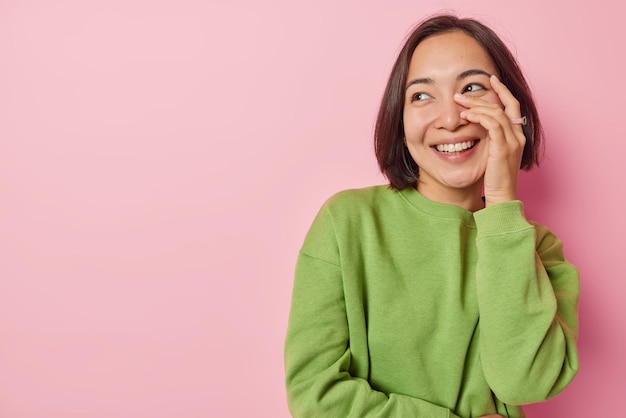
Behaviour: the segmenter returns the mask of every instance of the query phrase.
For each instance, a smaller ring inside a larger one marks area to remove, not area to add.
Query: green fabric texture
[[[413,189],[394,191],[384,185],[336,193],[321,209],[308,232],[297,261],[290,317],[285,343],[286,384],[289,409],[294,417],[363,417],[470,418],[496,413],[513,418],[525,417],[521,405],[545,400],[564,390],[579,369],[577,351],[579,279],[577,269],[564,259],[561,242],[546,227],[526,221],[521,201],[503,203],[473,213],[459,207],[432,202]]]

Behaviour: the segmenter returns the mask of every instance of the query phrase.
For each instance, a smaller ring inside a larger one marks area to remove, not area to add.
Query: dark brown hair
[[[399,190],[416,184],[419,169],[404,143],[403,109],[404,110],[406,80],[410,63],[414,50],[425,39],[433,35],[456,31],[462,31],[476,40],[491,57],[499,73],[499,78],[519,102],[521,112],[527,119],[527,124],[523,128],[526,140],[521,163],[521,169],[528,170],[539,163],[543,133],[542,128],[530,89],[515,58],[494,31],[474,19],[460,18],[453,15],[438,15],[427,19],[417,26],[407,39],[394,65],[384,92],[375,127],[375,151],[379,166],[382,172],[388,179],[392,188]]]

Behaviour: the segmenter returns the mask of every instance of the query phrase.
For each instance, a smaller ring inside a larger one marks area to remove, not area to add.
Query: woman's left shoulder
[[[534,221],[528,221],[533,226],[535,230],[536,244],[536,249],[539,254],[556,251],[558,253],[562,256],[563,248],[563,244],[559,237],[550,229],[546,226],[538,222]]]

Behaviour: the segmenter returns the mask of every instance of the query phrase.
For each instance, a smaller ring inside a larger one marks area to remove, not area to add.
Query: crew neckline
[[[475,226],[473,212],[458,206],[450,204],[436,202],[429,199],[424,196],[414,187],[408,187],[399,191],[409,204],[418,210],[436,218],[454,220],[459,220],[470,226]]]

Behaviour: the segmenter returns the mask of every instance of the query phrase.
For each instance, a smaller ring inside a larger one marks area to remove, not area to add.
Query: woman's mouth
[[[441,153],[452,155],[456,155],[461,153],[472,148],[477,144],[478,140],[473,140],[452,144],[440,144],[435,146],[436,150]]]

